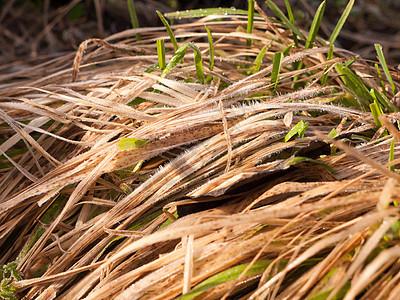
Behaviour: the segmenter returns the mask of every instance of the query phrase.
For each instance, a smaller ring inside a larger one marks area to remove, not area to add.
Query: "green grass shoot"
[[[328,76],[328,71],[329,67],[328,66],[325,70],[325,73],[321,79],[321,84],[324,85],[326,84]],[[329,51],[327,55],[327,61],[331,60],[333,55],[334,46],[332,43],[329,48]]]
[[[161,12],[157,11],[156,11],[159,17],[166,28],[167,32],[170,37],[172,43],[175,51],[177,51],[179,47],[178,46],[176,39],[168,22],[164,17]]]
[[[293,13],[289,0],[284,0],[286,8],[288,14],[289,20],[293,25],[295,25],[295,21]],[[298,39],[296,34],[294,32],[293,35],[293,40],[296,47],[298,47]]]
[[[292,127],[288,134],[285,136],[284,141],[284,142],[288,142],[291,138],[297,134],[299,138],[302,138],[308,126],[308,124],[302,120],[301,121],[296,124],[296,125]]]
[[[254,18],[254,0],[248,0],[248,16],[247,31],[245,31],[249,34],[252,34],[253,30]],[[249,37],[246,41],[246,45],[248,46],[252,46],[251,45],[252,40]]]
[[[209,46],[209,70],[212,71],[214,66],[214,52],[213,41],[211,33],[209,28],[205,24],[205,30],[206,28],[208,38]]]
[[[273,63],[273,67],[271,75],[271,84],[273,84],[277,82],[279,79],[279,75],[283,56],[282,52],[276,52],[274,55]],[[276,84],[272,86],[273,91],[276,87]]]
[[[159,67],[161,70],[164,70],[166,66],[165,57],[165,47],[164,40],[162,39],[160,39],[156,41],[157,43],[157,53],[158,57]]]
[[[332,45],[335,42],[345,22],[351,11],[354,4],[355,0],[350,0],[347,5],[339,20],[334,29],[329,39],[329,41]]]
[[[305,44],[305,49],[313,48],[312,47],[318,32],[324,13],[326,3],[324,0],[319,6],[315,14],[310,28],[309,33],[307,40]]]
[[[172,69],[176,67],[179,62],[181,62],[185,55],[188,47],[191,47],[194,51],[194,56],[196,71],[197,76],[201,83],[204,83],[204,73],[202,64],[202,60],[201,53],[198,47],[192,43],[186,43],[183,45],[176,51],[174,56],[173,56],[161,75],[163,79]]]
[[[386,77],[388,81],[391,85],[392,91],[394,96],[397,92],[397,91],[391,75],[388,68],[384,55],[382,50],[382,46],[378,44],[374,44],[376,52],[377,52],[378,59],[384,72]]]
[[[285,15],[273,1],[269,0],[267,0],[266,3],[270,9],[274,12],[283,23],[285,25],[290,29],[292,30],[294,34],[298,35],[300,37],[305,40],[306,39],[305,37],[298,29]]]
[[[333,173],[337,172],[331,167],[325,163],[322,162],[311,158],[305,157],[293,157],[290,161],[285,164],[288,166],[295,165],[304,162],[311,162],[309,163],[317,164],[322,166],[330,172]]]
[[[268,47],[264,46],[259,53],[256,58],[254,62],[256,64],[252,67],[256,73],[257,72],[260,70],[263,58],[265,55],[267,48]]]
[[[369,106],[374,120],[377,127],[381,127],[382,125],[382,124],[379,119],[379,116],[383,113],[381,108],[379,104],[378,104],[376,100],[375,100],[373,104],[372,102]]]
[[[127,0],[128,9],[132,26],[133,29],[139,28],[139,25],[135,8],[133,0]],[[141,36],[140,33],[137,33],[136,36],[136,38],[138,41],[141,40]]]

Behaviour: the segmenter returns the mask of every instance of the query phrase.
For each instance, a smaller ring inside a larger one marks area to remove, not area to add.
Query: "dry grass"
[[[148,68],[158,63],[155,39],[166,38],[166,48],[173,49],[164,28],[129,30],[104,39],[87,41],[78,54],[68,54],[19,71],[5,72],[0,76],[0,101],[2,167],[0,175],[0,264],[16,261],[24,279],[14,283],[19,296],[28,299],[173,299],[185,293],[184,299],[307,299],[396,299],[399,288],[399,210],[392,203],[400,202],[398,183],[400,175],[387,169],[392,135],[397,137],[399,133],[391,124],[399,118],[398,112],[382,118],[390,132],[377,128],[371,114],[343,103],[357,103],[333,67],[354,57],[352,53],[336,48],[336,58],[326,61],[327,48],[319,44],[312,49],[293,48],[282,62],[280,80],[275,94],[271,84],[272,57],[292,42],[291,32],[274,23],[256,17],[251,49],[245,46],[248,35],[239,30],[247,24],[246,18],[219,16],[173,27],[178,40],[195,42],[203,53],[204,71],[214,79],[208,84],[198,84],[191,50],[182,63],[162,79],[160,70]],[[351,65],[366,85],[382,90],[375,68],[358,59]],[[219,201],[219,206],[177,218],[176,211],[190,207],[188,203]],[[326,138],[333,128],[344,139],[354,134],[369,139],[332,140],[337,150],[321,152],[325,143],[315,143]],[[214,71],[208,71],[208,45],[204,25],[206,21],[213,35],[216,55]],[[290,129],[302,119],[309,124],[304,136],[285,143],[283,139]],[[117,146],[124,136],[148,140],[143,147],[122,151]],[[288,166],[294,155],[311,157],[335,169],[333,174],[321,165],[308,162]],[[259,72],[248,73],[256,56],[266,44],[268,48]],[[392,165],[399,163],[400,146],[396,139]],[[295,70],[292,63],[301,60],[306,68]],[[327,69],[330,77],[324,86],[320,80]],[[137,42],[132,39],[139,31],[143,41]],[[292,87],[294,77],[300,87]],[[168,51],[167,62],[174,52]],[[220,273],[231,268],[231,273]]]

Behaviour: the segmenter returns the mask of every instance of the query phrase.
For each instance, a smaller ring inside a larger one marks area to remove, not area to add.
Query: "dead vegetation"
[[[278,83],[271,82],[275,52],[284,52],[293,41],[292,31],[267,18],[255,17],[253,34],[244,33],[248,17],[219,15],[172,27],[179,44],[191,41],[201,50],[205,75],[210,79],[202,85],[197,78],[193,51],[189,50],[181,63],[163,78],[159,65],[155,39],[165,39],[167,62],[175,52],[164,27],[128,30],[102,40],[96,39],[85,42],[78,52],[47,60],[43,57],[40,64],[0,75],[1,160],[0,209],[0,262],[3,266],[2,296],[32,299],[277,299],[396,299],[400,289],[399,262],[399,175],[396,170],[400,153],[397,124],[400,114],[384,107],[378,124],[369,110],[370,99],[361,97],[364,85],[377,91],[389,99],[393,98],[389,83],[370,65],[347,50],[335,49],[333,59],[326,59],[330,49],[319,39],[311,49],[304,49],[304,39],[281,59]],[[339,66],[349,67],[363,84],[352,91]],[[214,42],[215,66],[209,70],[210,55],[204,23],[210,28]],[[135,138],[146,143],[128,150],[119,150],[122,138]],[[285,142],[285,137],[296,124],[306,124],[306,129]],[[258,72],[254,60],[265,45],[266,50]],[[134,39],[136,32],[141,34],[141,42]],[[245,45],[248,38],[252,40],[251,47]],[[298,68],[300,60],[305,68]]]

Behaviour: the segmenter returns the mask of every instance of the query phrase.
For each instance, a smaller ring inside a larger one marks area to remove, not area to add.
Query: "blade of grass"
[[[379,119],[379,117],[382,113],[382,111],[379,105],[375,99],[374,103],[371,103],[369,106],[374,120],[377,127],[381,127],[382,125],[382,124]]]
[[[286,8],[289,18],[290,22],[294,25],[295,25],[295,22],[293,14],[292,9],[288,0],[284,0]],[[296,47],[298,47],[298,39],[296,34],[294,32],[293,35],[293,40]]]
[[[209,46],[209,70],[212,71],[214,66],[214,52],[213,41],[211,33],[209,29],[206,25],[204,25],[206,29],[208,38]]]
[[[329,68],[330,67],[326,67],[325,71],[323,72],[325,73],[321,79],[321,84],[324,85],[326,84],[328,76],[327,72]],[[327,55],[327,61],[331,60],[333,55],[334,46],[332,43],[329,48],[329,51]]]
[[[292,128],[286,136],[285,135],[284,142],[288,142],[294,135],[299,134],[297,135],[301,138],[306,130],[308,126],[308,124],[302,120],[299,122],[294,126]]]
[[[326,3],[324,0],[319,6],[315,14],[310,28],[309,33],[307,40],[305,44],[305,49],[313,48],[312,47],[318,32],[323,16],[325,8]]]
[[[199,49],[195,44],[191,43],[189,43],[189,47],[191,47],[194,51],[194,56],[196,71],[197,76],[201,83],[204,84],[204,73],[202,63],[202,58],[201,53]]]
[[[331,173],[335,173],[336,171],[331,167],[325,163],[319,161],[311,158],[305,157],[295,157],[285,164],[288,166],[295,165],[304,162],[309,162],[315,164],[321,165]]]
[[[254,0],[248,0],[248,14],[247,31],[245,31],[249,34],[252,34],[253,30],[254,18]],[[252,41],[249,37],[246,41],[246,46],[251,46],[251,43]]]
[[[156,41],[157,43],[157,52],[158,56],[159,68],[162,70],[164,70],[166,66],[165,59],[165,47],[164,40],[162,39]]]
[[[266,3],[268,6],[288,28],[292,30],[293,32],[294,33],[299,36],[303,39],[305,39],[305,37],[298,29],[284,14],[275,3],[270,0],[267,0]]]
[[[399,108],[398,108],[392,103],[382,94],[375,88],[374,88],[371,90],[371,94],[377,101],[380,105],[382,107],[386,108],[388,111],[389,112],[399,111]]]
[[[172,43],[175,51],[177,51],[179,47],[178,46],[176,39],[168,22],[164,17],[159,11],[156,11],[159,17],[166,28],[167,32],[170,37]]]
[[[390,73],[382,50],[382,46],[378,44],[374,44],[378,57],[380,63],[384,71],[386,77],[389,83],[391,84],[393,94],[394,96],[397,92],[396,88],[393,81],[392,77]]]
[[[277,82],[279,77],[280,70],[283,56],[281,52],[276,52],[274,55],[272,72],[271,75],[271,84],[273,84]],[[276,86],[276,83],[272,88],[272,90],[275,90]]]
[[[186,53],[187,47],[190,46],[186,43],[176,50],[175,54],[174,55],[169,62],[161,75],[162,78],[164,78],[183,58]]]
[[[347,5],[339,20],[334,29],[328,41],[332,44],[335,42],[340,32],[350,13],[354,4],[355,0],[350,0]]]
[[[139,28],[139,25],[135,8],[133,0],[127,0],[128,9],[131,21],[132,27],[134,29]],[[136,34],[136,38],[139,42],[141,40],[141,36],[140,33],[138,33]]]
[[[265,55],[267,48],[265,45],[260,51],[256,58],[254,62],[256,65],[252,67],[256,73],[257,72],[260,70],[263,58]]]

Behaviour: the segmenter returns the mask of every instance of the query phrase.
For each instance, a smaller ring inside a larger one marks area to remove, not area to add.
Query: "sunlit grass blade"
[[[374,120],[377,127],[381,127],[382,125],[382,124],[379,119],[379,116],[383,113],[379,105],[375,100],[373,104],[372,102],[369,106]]]
[[[201,53],[199,49],[195,44],[191,43],[187,44],[194,50],[194,58],[196,70],[196,73],[198,78],[203,85],[204,82],[204,73],[202,63],[202,58]]]
[[[196,9],[192,10],[180,11],[168,13],[165,14],[166,17],[172,19],[193,18],[203,17],[211,15],[247,15],[249,11],[239,9],[231,8],[208,8],[206,9]],[[257,15],[259,14],[254,14]]]
[[[161,75],[163,79],[184,57],[186,53],[188,47],[191,47],[194,51],[194,58],[197,76],[201,83],[204,83],[204,73],[202,64],[202,60],[201,53],[198,47],[192,43],[186,43],[183,45],[176,51],[174,56],[172,57],[170,62],[169,62]]]
[[[284,0],[286,8],[289,18],[290,22],[294,25],[295,25],[295,21],[292,9],[288,0]],[[294,32],[293,35],[293,40],[296,47],[298,47],[298,41],[297,36]]]
[[[277,82],[279,78],[279,76],[283,55],[281,52],[276,52],[274,55],[273,63],[273,67],[271,75],[271,84],[273,84]],[[275,89],[276,85],[275,86],[274,84],[273,89]]]
[[[282,52],[282,53],[284,57],[288,55],[292,48],[293,48],[294,44],[291,44],[287,46]]]
[[[265,45],[260,51],[256,58],[254,62],[255,64],[255,66],[253,66],[254,71],[257,72],[260,70],[263,58],[265,55],[267,48]]]
[[[294,33],[299,36],[303,39],[305,39],[305,37],[298,29],[285,15],[273,1],[269,0],[267,0],[266,3],[268,6],[287,27],[293,31],[293,33]]]
[[[399,110],[399,108],[398,108],[392,103],[383,95],[375,88],[374,87],[371,91],[371,94],[374,98],[380,105],[382,107],[386,108],[388,112],[400,111]]]
[[[341,76],[342,74],[341,79],[346,86],[347,87],[351,90],[351,92],[355,94],[358,98],[357,100],[361,106],[361,107],[366,108],[366,104],[360,101],[360,99],[362,99],[370,103],[374,102],[373,98],[370,94],[368,89],[364,84],[360,78],[352,71],[350,69],[347,65],[338,64],[334,67]]]
[[[254,18],[254,0],[248,0],[248,14],[247,31],[245,31],[249,34],[252,34],[253,30]],[[246,45],[248,46],[252,46],[251,45],[252,40],[249,37],[246,41]]]
[[[148,141],[144,139],[130,138],[123,138],[118,142],[119,150],[130,150],[144,146]]]
[[[211,33],[208,27],[205,24],[205,26],[207,33],[209,45],[209,70],[212,71],[214,66],[214,52],[213,41]]]
[[[167,32],[170,37],[172,43],[175,51],[177,51],[179,47],[178,46],[176,39],[168,22],[164,17],[159,11],[156,11],[159,17],[166,28]]]
[[[139,28],[139,25],[135,8],[133,0],[127,0],[128,9],[131,21],[132,27],[133,28]],[[138,32],[136,35],[136,38],[138,41],[141,40],[141,36]]]
[[[332,45],[335,41],[339,34],[351,11],[354,4],[355,0],[350,0],[347,5],[339,20],[332,33],[329,39],[329,41]]]
[[[319,6],[315,14],[310,28],[309,33],[307,40],[305,44],[305,49],[313,48],[312,47],[318,32],[322,19],[324,13],[325,7],[326,2],[324,0]]]
[[[161,75],[162,79],[163,78],[174,68],[175,68],[178,63],[182,60],[186,53],[187,49],[187,48],[189,45],[190,44],[186,43],[176,50],[175,54],[174,55],[169,62]]]
[[[299,122],[294,126],[292,128],[286,136],[285,135],[284,142],[288,142],[293,136],[297,134],[299,137],[300,138],[304,136],[304,132],[305,132],[308,126],[308,124],[303,120],[302,120]]]
[[[384,71],[386,77],[388,81],[391,85],[392,91],[393,91],[393,95],[395,95],[397,91],[391,75],[388,68],[384,55],[382,50],[382,46],[378,44],[374,44],[377,54],[379,61]]]
[[[164,70],[166,66],[165,57],[165,47],[164,40],[162,39],[156,41],[157,43],[157,52],[158,56],[159,68],[162,70]]]

